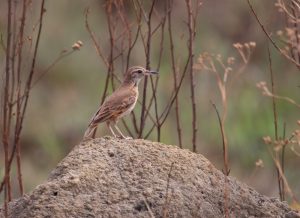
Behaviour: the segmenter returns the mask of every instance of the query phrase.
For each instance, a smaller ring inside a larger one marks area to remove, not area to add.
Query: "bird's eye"
[[[137,73],[140,74],[142,73],[142,70],[138,70]]]

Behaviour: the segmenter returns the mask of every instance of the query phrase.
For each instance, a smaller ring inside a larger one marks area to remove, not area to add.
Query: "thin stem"
[[[10,73],[11,69],[10,69],[11,47],[11,38],[12,34],[11,29],[12,5],[11,0],[8,0],[8,4],[7,25],[7,38],[6,49],[5,70],[5,74],[4,93],[3,114],[3,124],[2,141],[4,150],[4,154],[5,176],[5,192],[4,196],[5,214],[7,218],[7,204],[11,199],[11,195],[10,176],[8,160],[9,150],[8,152],[9,146],[9,127],[10,125],[8,121],[9,121],[9,116],[8,112],[9,108],[9,101],[10,79]]]
[[[21,97],[21,77],[20,72],[21,74],[22,57],[23,55],[22,50],[23,52],[24,31],[26,18],[27,4],[27,0],[23,0],[22,14],[18,44],[18,48],[19,52],[18,53],[17,74],[17,96],[16,115],[15,130],[19,129],[20,123],[21,108],[21,104],[22,100],[20,99]],[[24,192],[22,180],[21,161],[21,157],[20,138],[20,134],[17,134],[17,131],[15,131],[14,143],[14,147],[16,147],[17,159],[17,170],[20,195],[23,195]],[[14,153],[13,151],[12,154]]]
[[[227,147],[225,139],[224,127],[219,113],[217,108],[215,104],[211,102],[217,114],[219,123],[222,136],[223,157],[224,167],[223,174],[225,175],[225,179],[224,196],[224,205],[225,217],[229,217],[228,202],[228,176],[230,172],[230,170],[228,164],[228,160]]]
[[[171,5],[173,4],[173,0],[169,0],[167,1],[168,5],[168,27],[170,46],[171,60],[172,66],[172,70],[174,82],[174,89],[175,91],[178,87],[178,80],[177,82],[178,76],[176,70],[175,57],[174,44],[173,39],[172,26]],[[175,105],[176,119],[177,132],[179,147],[182,148],[182,133],[180,121],[179,104],[179,99],[177,94],[175,101]]]
[[[249,6],[256,20],[260,26],[264,33],[267,37],[276,50],[283,56],[294,64],[299,68],[300,68],[300,63],[298,63],[292,58],[280,49],[273,39],[272,39],[270,34],[267,31],[262,23],[258,17],[258,16],[255,11],[251,3],[250,4],[250,0],[247,0]]]
[[[285,143],[282,148],[281,158],[281,162],[282,172],[284,176],[285,168],[285,149],[287,144]],[[281,187],[283,195],[282,194],[283,199],[281,200],[285,201],[285,187],[282,179],[282,187]],[[286,136],[286,122],[284,122],[283,129],[283,140],[285,140]]]
[[[190,55],[187,59],[182,75],[180,79],[180,81],[178,85],[178,88],[174,90],[173,97],[171,97],[170,101],[166,106],[161,114],[159,118],[159,125],[162,126],[166,120],[169,114],[174,102],[175,102],[176,97],[177,97],[181,87],[187,71],[187,69],[189,65],[190,59],[191,58]],[[144,138],[147,139],[150,135],[156,126],[155,127],[155,123],[150,129]]]
[[[151,46],[152,30],[151,21],[153,10],[156,0],[153,0],[152,3],[149,13],[146,20],[147,22],[147,41],[145,53],[146,55],[146,69],[150,69],[150,58]],[[146,77],[144,81],[143,92],[142,96],[143,96],[142,100],[142,104],[140,120],[139,138],[142,138],[143,136],[143,132],[145,124],[145,120],[146,120],[145,114],[146,110],[145,109],[146,107],[147,91],[148,78]]]
[[[191,57],[189,70],[190,74],[190,90],[191,94],[192,110],[192,140],[193,152],[196,152],[197,140],[197,111],[196,107],[195,90],[195,82],[193,66],[194,64],[194,45],[195,29],[193,15],[192,4],[191,0],[186,0],[187,9],[188,17],[188,23],[189,39],[188,48],[189,56]]]
[[[274,121],[274,129],[275,139],[277,142],[278,138],[278,123],[276,101],[274,96],[272,96],[272,105]],[[272,65],[272,61],[270,52],[269,45],[268,46],[268,57],[270,73],[271,83],[271,87],[272,93],[275,93],[274,80]],[[279,192],[280,199],[283,200],[282,183],[282,179],[279,173],[279,171],[277,167],[276,166],[278,184]]]

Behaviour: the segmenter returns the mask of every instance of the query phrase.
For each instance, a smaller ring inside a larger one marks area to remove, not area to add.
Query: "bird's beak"
[[[147,70],[146,73],[146,75],[156,75],[159,73],[157,71],[149,70]]]

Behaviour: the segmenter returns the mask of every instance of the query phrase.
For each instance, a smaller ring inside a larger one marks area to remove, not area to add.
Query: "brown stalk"
[[[281,157],[281,161],[280,163],[282,168],[282,172],[284,176],[285,174],[285,152],[286,146],[287,144],[285,143],[282,147]],[[282,181],[282,186],[281,188],[283,195],[282,197],[284,198],[281,200],[285,201],[285,188],[283,180],[280,181]],[[283,130],[283,140],[287,139],[286,138],[286,124],[284,121]]]
[[[193,152],[196,152],[197,140],[197,112],[196,108],[195,89],[195,82],[193,66],[194,64],[194,46],[195,32],[195,28],[193,16],[192,4],[191,0],[186,0],[187,11],[188,17],[188,23],[189,39],[188,48],[189,56],[191,57],[190,62],[189,70],[190,76],[190,89],[191,93],[192,111],[192,143],[193,149],[192,147]]]
[[[152,3],[149,13],[150,14],[146,17],[147,27],[147,42],[145,51],[146,59],[146,69],[150,69],[150,59],[151,45],[152,31],[151,20],[154,7],[156,0],[153,0]],[[142,96],[143,96],[142,100],[142,104],[140,120],[140,124],[139,133],[138,137],[140,138],[143,137],[143,132],[145,124],[145,120],[146,120],[145,114],[146,110],[145,109],[146,107],[147,91],[148,78],[146,77],[144,81],[143,90]]]
[[[28,103],[30,90],[33,77],[35,70],[35,66],[38,48],[41,33],[43,21],[43,16],[45,11],[44,6],[45,1],[43,0],[41,4],[41,8],[39,20],[40,21],[37,35],[36,42],[34,48],[34,53],[32,59],[31,68],[25,85],[24,96],[24,102],[22,99],[22,103],[20,102],[20,108],[19,115],[18,119],[19,119],[17,128],[15,130],[15,139],[10,158],[8,160],[8,154],[7,152],[6,162],[7,164],[6,173],[3,180],[1,184],[0,191],[1,192],[4,185],[5,190],[7,189],[6,185],[9,178],[10,171],[13,158],[16,151],[16,147],[19,146],[20,140],[20,135],[22,130],[24,118]],[[6,125],[4,125],[4,140],[5,142],[5,137],[8,137],[6,130]],[[20,184],[21,174],[18,175]],[[21,101],[22,98],[21,98],[17,100]],[[7,46],[8,49],[11,46]],[[6,117],[5,113],[6,113],[4,110],[4,114]],[[4,101],[6,101],[4,97]],[[7,32],[10,33],[10,31]]]
[[[35,72],[36,61],[39,43],[40,41],[41,32],[43,24],[43,17],[45,10],[44,8],[45,0],[42,0],[41,7],[40,11],[39,24],[36,42],[34,47],[34,51],[32,60],[30,72],[26,83],[25,91],[25,97],[24,104],[22,109],[20,127],[19,132],[21,132],[22,126],[23,121],[27,107],[28,102],[29,98],[29,94],[33,77],[33,76]]]
[[[10,182],[9,167],[8,163],[9,147],[9,130],[8,115],[9,99],[10,69],[11,46],[11,34],[12,36],[11,28],[12,6],[11,0],[8,0],[8,4],[7,25],[7,36],[6,49],[5,70],[5,81],[4,86],[3,119],[3,125],[2,140],[4,151],[4,156],[5,174],[4,201],[5,217],[7,217],[8,213],[7,209],[8,209],[7,205],[11,198],[11,189]]]
[[[7,135],[10,136],[10,135],[12,120],[13,105],[10,103],[12,102],[14,98],[15,84],[15,60],[16,54],[15,56],[16,44],[16,10],[17,6],[15,0],[12,5],[12,21],[11,40],[11,46],[8,48],[11,49],[10,62],[11,63],[10,70],[11,71],[10,74],[11,74],[9,95],[10,95],[8,109],[8,131]]]
[[[134,10],[136,17],[138,25],[138,29],[136,33],[135,39],[131,46],[130,47],[128,53],[128,55],[130,50],[130,54],[134,46],[137,41],[139,35],[141,35],[141,37],[143,44],[145,51],[146,49],[145,40],[141,31],[141,25],[142,27],[141,19],[143,14],[145,19],[147,22],[147,17],[143,7],[142,7],[140,2],[138,1],[137,0],[138,5],[138,9],[135,3],[136,2],[132,0],[133,6],[134,6]],[[150,110],[150,106],[152,105],[153,97],[154,99],[153,93],[152,95],[149,106],[146,109],[146,113],[145,117],[149,116],[151,120],[155,125],[156,127],[158,126],[155,120],[151,115],[149,112]],[[132,113],[132,118],[134,126],[135,129],[138,134],[139,130],[139,129],[137,125],[137,121],[136,117],[134,113]],[[157,85],[158,80],[156,78],[154,87],[158,86]],[[129,60],[129,56],[127,56],[127,68],[128,66]],[[155,106],[155,112],[157,112],[157,106]],[[139,104],[142,105],[142,102],[138,101]],[[153,82],[151,78],[151,83]],[[156,68],[159,69],[159,66]],[[138,10],[139,7],[139,12]],[[161,59],[160,57],[159,60]]]
[[[93,31],[91,29],[88,20],[88,16],[90,12],[90,10],[91,9],[87,8],[85,14],[85,25],[88,32],[93,42],[94,46],[96,49],[98,55],[103,62],[107,68],[110,69],[110,64],[109,64],[107,59],[102,52],[101,48],[98,42],[97,41]],[[110,75],[109,70],[108,71],[106,75],[104,88],[103,93],[101,99],[101,105],[104,101],[107,93],[110,77]]]
[[[181,87],[187,71],[187,69],[189,65],[190,59],[191,58],[190,55],[187,59],[182,75],[179,81],[179,83],[177,89],[175,89],[173,94],[171,95],[174,96],[170,98],[170,102],[166,105],[163,111],[159,117],[159,125],[162,126],[166,120],[169,114],[174,102],[175,102],[176,98],[177,97]],[[154,129],[155,127],[155,123],[150,129],[147,134],[146,134],[144,138],[147,139],[150,135]]]
[[[93,33],[89,27],[88,21],[87,17],[89,12],[87,9],[86,14],[86,27],[93,41],[94,45],[96,48],[98,54],[103,61],[107,67],[107,71],[106,76],[104,88],[101,99],[101,101],[100,106],[104,101],[107,95],[109,83],[110,80],[113,88],[114,90],[114,84],[113,65],[113,58],[114,52],[113,54],[114,46],[114,40],[112,27],[111,18],[111,7],[112,2],[107,2],[105,8],[106,15],[109,32],[110,40],[110,52],[108,60],[105,58],[101,51],[100,46],[97,42],[95,38]],[[96,127],[92,135],[93,139],[95,137],[97,129],[97,127]]]
[[[223,157],[224,168],[223,173],[227,176],[229,175],[230,171],[228,161],[228,154],[226,142],[225,138],[224,125],[222,121],[221,117],[218,110],[216,106],[212,101],[211,103],[215,110],[217,115],[220,127],[222,138]]]
[[[155,116],[156,120],[157,137],[157,141],[160,141],[161,139],[161,127],[159,124],[158,105],[156,94],[158,86],[159,77],[155,78],[155,85],[152,77],[150,77],[151,84],[152,94],[150,101],[148,105],[148,108],[145,115],[145,117],[146,119],[149,114],[149,112],[152,105],[154,99]],[[159,70],[161,62],[164,46],[164,30],[166,18],[166,16],[165,15],[162,19],[161,24],[161,32],[160,49],[159,54],[157,70],[158,68]]]
[[[122,55],[122,60],[123,62],[123,58],[126,48],[123,48],[123,42],[127,36],[123,33],[127,33],[128,49],[128,51],[126,55],[126,68],[125,70],[126,72],[129,66],[129,62],[131,55],[132,50],[134,47],[137,41],[140,31],[140,25],[138,25],[138,28],[133,41],[132,43],[132,35],[131,26],[127,17],[125,14],[124,10],[124,6],[122,2],[116,2],[114,3],[117,9],[117,12],[122,22],[122,26],[124,26],[124,31],[120,32],[120,36],[122,39],[122,50],[120,53],[121,57]],[[132,121],[134,128],[134,129],[136,133],[140,132],[138,130],[135,113],[134,114],[134,110],[131,114],[132,114]],[[122,120],[122,124],[123,123],[125,128],[132,138],[133,134],[124,120]],[[141,19],[140,17],[141,16],[137,16],[137,20],[139,24]],[[115,39],[118,40],[118,37]]]
[[[152,92],[154,97],[155,115],[157,127],[157,141],[161,141],[161,125],[159,125],[158,105],[158,102],[156,96],[158,85],[159,77],[155,78],[155,85],[153,85],[153,79],[151,76],[151,82]],[[165,14],[160,23],[161,25],[161,35],[160,46],[159,57],[158,62],[157,69],[160,69],[164,47],[164,37],[166,17],[167,14]],[[167,10],[166,3],[165,5],[165,11]],[[149,109],[151,105],[152,104],[149,104]],[[155,31],[154,29],[154,31],[153,34]]]
[[[168,8],[168,31],[169,35],[170,49],[171,59],[172,69],[174,84],[174,89],[175,91],[178,87],[178,78],[176,69],[175,58],[174,44],[173,40],[172,25],[172,21],[171,17],[173,0],[167,0]],[[176,120],[177,132],[179,147],[182,148],[182,131],[180,121],[179,102],[178,94],[175,99],[175,108]]]
[[[135,12],[137,19],[139,16],[140,21],[139,25],[141,26],[142,25],[141,20],[142,16],[147,23],[147,17],[146,13],[139,0],[132,0],[134,8],[134,12]],[[143,47],[145,51],[146,54],[146,48],[147,50],[146,45],[145,38],[141,30],[140,33],[141,39],[143,46]],[[139,12],[138,14],[138,10],[139,8]],[[137,1],[137,5],[136,3]]]
[[[18,48],[19,52],[18,53],[17,74],[17,91],[16,89],[17,95],[16,115],[15,130],[17,129],[18,129],[20,125],[21,100],[20,98],[21,96],[21,74],[20,76],[22,62],[22,58],[23,54],[22,53],[23,49],[24,33],[25,24],[27,7],[27,0],[23,0],[22,14],[21,21],[19,38],[18,43]],[[18,181],[19,185],[20,195],[23,195],[24,192],[23,187],[22,181],[21,166],[21,157],[20,138],[20,134],[19,134],[15,131],[14,142],[16,148],[17,164]],[[13,151],[12,154],[14,153]]]
[[[262,23],[258,17],[258,16],[255,11],[251,3],[250,4],[250,0],[247,0],[247,1],[252,13],[254,16],[256,20],[260,26],[264,33],[267,37],[276,50],[283,56],[288,60],[292,62],[294,64],[299,68],[300,68],[300,63],[298,63],[292,58],[280,49],[273,39],[272,38],[271,36],[267,31]]]
[[[96,49],[96,51],[98,55],[108,69],[109,65],[109,64],[106,57],[104,55],[102,51],[101,47],[97,41],[94,33],[90,27],[88,20],[88,16],[90,12],[90,10],[88,7],[85,12],[85,26],[93,42],[94,46]]]
[[[136,44],[137,40],[141,30],[141,10],[139,14],[134,10],[136,13],[137,26],[138,26],[137,30],[135,34],[133,42],[131,42],[131,30],[128,39],[129,46],[128,51],[126,57],[126,71],[129,67],[131,54],[132,50]],[[138,128],[136,116],[134,112],[134,110],[131,114],[133,126],[136,134],[138,134],[139,131]]]
[[[278,141],[278,117],[277,112],[276,101],[274,96],[272,96],[272,104],[274,123],[274,128],[275,140]],[[268,46],[268,58],[270,74],[271,83],[271,87],[272,93],[275,93],[274,80],[272,65],[272,61],[270,51],[269,44]],[[281,177],[279,173],[279,170],[276,166],[278,184],[279,194],[281,200],[282,202],[284,198],[284,194],[282,190],[283,182]]]
[[[109,65],[107,74],[110,74],[110,79],[113,90],[115,89],[113,72],[114,70],[114,66],[113,68],[114,62],[114,50],[115,42],[114,33],[114,29],[113,24],[111,19],[112,17],[112,3],[108,2],[106,6],[106,11],[105,9],[107,20],[108,28],[109,32],[110,50],[109,55],[109,59],[108,61]],[[106,92],[103,93],[103,98],[101,99],[105,99],[106,93]],[[105,88],[107,88],[106,86]],[[106,90],[107,92],[107,89]]]
[[[268,149],[268,150],[272,158],[274,163],[275,163],[276,168],[277,168],[280,175],[282,179],[283,183],[283,184],[285,187],[285,189],[287,193],[295,203],[299,204],[299,202],[289,185],[287,180],[283,172],[282,167],[280,164],[280,160],[279,162],[277,155],[276,157],[276,154],[274,155],[269,146]]]
[[[125,121],[125,120],[122,119],[122,123],[124,126],[127,132],[130,136],[131,137],[132,137],[133,139],[134,135]]]
[[[215,74],[217,82],[221,96],[223,108],[223,112],[221,116],[221,119],[219,113],[215,105],[214,106],[219,118],[220,118],[220,125],[222,126],[221,130],[222,134],[223,150],[223,157],[224,169],[223,173],[228,176],[230,172],[229,168],[228,157],[228,142],[225,128],[225,124],[227,116],[227,107],[228,109],[227,102],[227,95],[226,84],[217,71],[215,66],[212,61],[211,63],[212,71]],[[224,78],[226,73],[225,68],[226,67],[223,67],[224,71]],[[220,64],[222,65],[223,64],[219,61]]]
[[[223,173],[225,177],[224,197],[224,207],[225,217],[229,217],[228,202],[229,198],[228,193],[228,176],[230,172],[230,170],[228,164],[228,159],[227,148],[225,137],[224,128],[220,115],[216,106],[212,101],[211,103],[215,110],[217,114],[219,123],[222,136],[223,157],[224,167]]]
[[[150,78],[151,82],[151,86],[153,94],[151,95],[153,96],[152,99],[154,98],[154,103],[155,113],[156,123],[155,121],[157,132],[157,141],[160,142],[161,140],[161,125],[159,125],[159,119],[158,110],[158,106],[156,94],[158,85],[158,82],[159,78],[157,78],[155,79],[155,83],[154,85],[153,79],[152,77]],[[152,104],[149,104],[149,110],[151,105]]]
[[[131,113],[131,116],[134,129],[136,134],[139,132],[137,121],[135,113]]]
[[[34,47],[34,51],[32,60],[30,72],[26,83],[24,93],[25,97],[23,106],[21,110],[20,120],[20,124],[18,129],[16,130],[18,135],[20,135],[22,128],[23,122],[25,115],[29,98],[30,88],[31,90],[31,85],[34,73],[35,73],[35,69],[37,53],[40,39],[42,27],[43,25],[43,17],[45,10],[44,8],[45,0],[43,0],[41,4],[40,15],[39,20],[39,24],[36,42]],[[16,145],[17,144],[20,142],[16,141]]]
[[[297,10],[297,7],[295,2],[294,1],[290,1],[290,6],[292,13],[295,18],[295,22],[293,24],[293,28],[295,29],[294,34],[295,40],[296,38],[296,43],[292,45],[293,49],[294,52],[295,50],[295,56],[293,52],[292,53],[294,56],[294,60],[300,63],[300,52],[298,48],[298,47],[300,44],[300,40],[298,36],[299,34],[299,30],[298,32],[299,26],[299,20],[298,22],[299,17],[298,12],[299,14],[299,10]],[[298,60],[295,59],[298,58]]]

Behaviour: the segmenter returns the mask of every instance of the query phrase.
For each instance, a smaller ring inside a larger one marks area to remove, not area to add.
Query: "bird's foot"
[[[116,137],[119,139],[124,139],[128,140],[129,139],[134,139],[132,137],[118,136]]]

